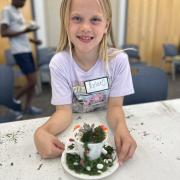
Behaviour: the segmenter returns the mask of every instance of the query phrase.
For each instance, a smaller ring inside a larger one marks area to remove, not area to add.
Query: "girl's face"
[[[99,44],[103,37],[104,33],[106,33],[107,32],[108,24],[100,7],[97,1],[98,0],[72,0],[71,3],[70,13],[69,26],[69,33],[70,39],[74,46],[76,51],[80,53],[97,52],[97,48],[99,47]]]

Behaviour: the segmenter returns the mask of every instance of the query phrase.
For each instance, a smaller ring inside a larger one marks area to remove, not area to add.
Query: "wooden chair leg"
[[[161,69],[164,70],[164,60],[162,60],[160,66]]]
[[[174,60],[172,63],[172,79],[173,81],[177,78],[175,76],[176,72],[176,68]]]

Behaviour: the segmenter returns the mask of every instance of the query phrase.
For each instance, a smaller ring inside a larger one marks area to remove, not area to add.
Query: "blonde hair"
[[[111,46],[115,48],[116,47],[114,41],[112,29],[112,12],[110,0],[97,0],[97,1],[101,8],[104,15],[109,26],[108,27],[107,33],[103,35],[103,37],[100,43],[99,50],[99,58],[103,60],[105,63],[107,67],[108,65],[109,58],[110,56],[108,54],[108,47]],[[59,44],[57,50],[58,51],[62,51],[66,49],[69,49],[72,56],[72,44],[70,41],[68,33],[68,28],[70,12],[70,8],[72,0],[62,0],[60,9],[61,31]],[[107,41],[110,40],[110,42]]]

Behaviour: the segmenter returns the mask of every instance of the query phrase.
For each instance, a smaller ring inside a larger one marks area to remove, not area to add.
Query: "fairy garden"
[[[76,172],[77,173],[92,175],[99,175],[108,170],[113,164],[116,157],[115,153],[114,148],[107,143],[108,132],[108,128],[106,126],[102,125],[95,126],[95,124],[88,124],[84,123],[82,126],[78,125],[77,124],[74,128],[73,134],[74,132],[74,137],[69,139],[71,142],[69,146],[68,144],[66,155],[66,161],[68,168]]]

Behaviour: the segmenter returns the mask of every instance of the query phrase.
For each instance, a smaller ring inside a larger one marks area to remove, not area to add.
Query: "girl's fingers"
[[[123,159],[125,155],[124,154],[122,151],[123,148],[121,138],[119,138],[119,136],[115,138],[116,150],[118,157],[119,165],[122,166],[123,164]]]
[[[60,149],[64,150],[65,147],[63,143],[61,143],[57,138],[53,140],[55,141],[53,142],[55,145],[56,146]]]
[[[62,154],[64,150],[65,149],[62,149],[58,147],[55,145],[54,145],[51,150],[52,151],[48,154],[47,158],[54,158],[62,155]]]
[[[123,161],[127,161],[128,159],[132,158],[133,155],[135,151],[137,146],[135,142],[133,141],[134,142],[130,142],[126,145],[126,149],[125,147],[126,151],[125,149],[124,151],[128,152],[124,154],[127,154],[123,156],[125,157],[121,157],[123,158]]]
[[[121,147],[121,139],[119,137],[115,137],[115,139],[116,151],[119,157],[119,155]]]
[[[54,158],[62,155],[62,154],[64,150],[64,144],[60,142],[57,138],[54,138],[49,146],[49,148],[45,151],[47,152],[41,153],[42,157],[46,159],[47,158]]]
[[[136,143],[132,143],[134,144],[131,144],[129,151],[125,160],[127,160],[131,158],[132,158],[133,155],[135,151],[137,146]]]
[[[128,156],[128,153],[130,148],[130,144],[123,144],[121,150],[120,149],[119,160],[120,165],[121,164],[125,161],[127,156]]]
[[[58,149],[60,148],[55,147],[53,150],[52,158],[55,157],[61,156],[64,150],[62,149]]]

